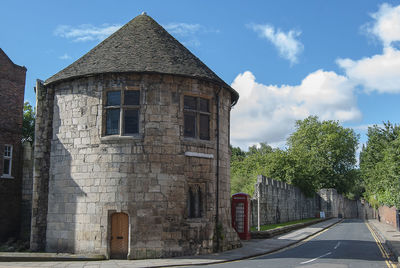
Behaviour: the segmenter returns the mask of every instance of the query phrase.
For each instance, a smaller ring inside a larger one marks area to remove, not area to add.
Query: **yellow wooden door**
[[[111,248],[110,258],[119,259],[127,259],[128,249],[129,222],[128,215],[124,213],[114,213],[111,217],[111,244],[110,248]]]

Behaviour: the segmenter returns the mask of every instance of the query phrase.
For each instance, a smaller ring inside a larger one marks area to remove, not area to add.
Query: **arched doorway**
[[[111,217],[111,227],[110,250],[110,258],[117,259],[127,259],[128,250],[129,220],[128,215],[124,213],[114,213]]]

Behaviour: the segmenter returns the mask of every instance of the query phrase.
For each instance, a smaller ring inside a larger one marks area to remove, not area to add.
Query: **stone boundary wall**
[[[351,218],[366,219],[373,219],[377,218],[377,212],[369,203],[364,200],[351,200],[338,193],[335,189],[321,189],[317,194],[322,199],[321,206],[321,211],[324,211],[327,217]]]
[[[378,217],[376,212],[365,200],[350,200],[340,194],[334,189],[322,189],[312,197],[308,197],[303,194],[299,188],[289,184],[259,175],[255,187],[255,191],[251,203],[251,226],[257,226],[258,222],[258,191],[260,195],[260,225],[280,223],[315,217],[319,216],[320,211],[324,211],[326,217],[372,219]]]
[[[287,222],[307,218],[315,217],[317,212],[320,210],[320,198],[316,195],[313,197],[306,197],[299,188],[289,184],[259,175],[255,187],[254,197],[251,201],[251,226],[257,226],[258,220],[257,215],[258,207],[258,202],[257,198],[259,190],[260,198],[260,224],[262,225]]]
[[[397,228],[397,221],[396,216],[397,208],[393,206],[393,207],[384,206],[380,206],[378,209],[379,216],[378,217],[379,221],[390,225],[394,227],[395,228]]]

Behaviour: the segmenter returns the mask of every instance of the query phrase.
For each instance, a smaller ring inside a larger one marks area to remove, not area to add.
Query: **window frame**
[[[104,91],[103,100],[103,114],[104,118],[103,123],[104,128],[102,137],[121,136],[128,136],[134,137],[140,135],[140,115],[141,97],[141,93],[142,93],[140,89],[129,89],[124,88],[120,89],[110,89]],[[119,109],[119,122],[118,133],[114,134],[107,134],[107,111],[113,109]],[[137,111],[137,133],[125,133],[125,110],[133,110]],[[139,92],[138,104],[125,104],[125,91],[135,91]],[[107,105],[108,99],[108,92],[120,92],[120,101],[119,105]]]
[[[5,144],[4,146],[3,155],[3,164],[2,169],[3,167],[2,174],[1,178],[13,178],[12,175],[12,167],[13,149],[13,145],[9,144]],[[9,167],[9,172],[8,174],[4,173],[5,161],[7,159],[9,160],[8,169]],[[8,147],[10,148],[9,156],[7,156],[5,155],[7,146]]]
[[[197,95],[187,94],[183,94],[183,133],[184,138],[189,139],[194,139],[204,141],[211,141],[211,118],[212,113],[211,111],[212,107],[211,102],[211,98],[207,96]],[[185,121],[185,115],[188,114],[194,115],[195,119],[195,124],[194,137],[192,136],[186,136],[185,133],[186,128]],[[201,115],[205,115],[208,116],[208,138],[204,139],[200,137],[201,129],[200,121]],[[189,97],[197,99],[196,100],[196,109],[191,109],[185,108],[185,97]],[[208,112],[202,111],[200,108],[200,104],[201,100],[206,100],[208,104]]]

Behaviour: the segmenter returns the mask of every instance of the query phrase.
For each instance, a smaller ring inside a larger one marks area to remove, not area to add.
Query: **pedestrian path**
[[[138,260],[115,260],[93,261],[59,261],[37,262],[0,262],[0,268],[7,267],[16,267],[21,268],[32,267],[87,268],[98,268],[129,267],[157,267],[180,266],[208,264],[219,263],[243,259],[257,256],[277,251],[292,245],[328,228],[341,220],[334,218],[326,221],[317,223],[309,226],[283,235],[268,239],[254,239],[247,241],[242,241],[243,247],[228,251],[206,255],[195,256],[174,258]]]
[[[400,264],[400,232],[398,231],[392,226],[385,223],[380,222],[375,219],[371,219],[373,220],[368,220],[368,221],[374,230],[380,237],[388,248],[390,249],[394,256],[395,260],[397,260]]]

